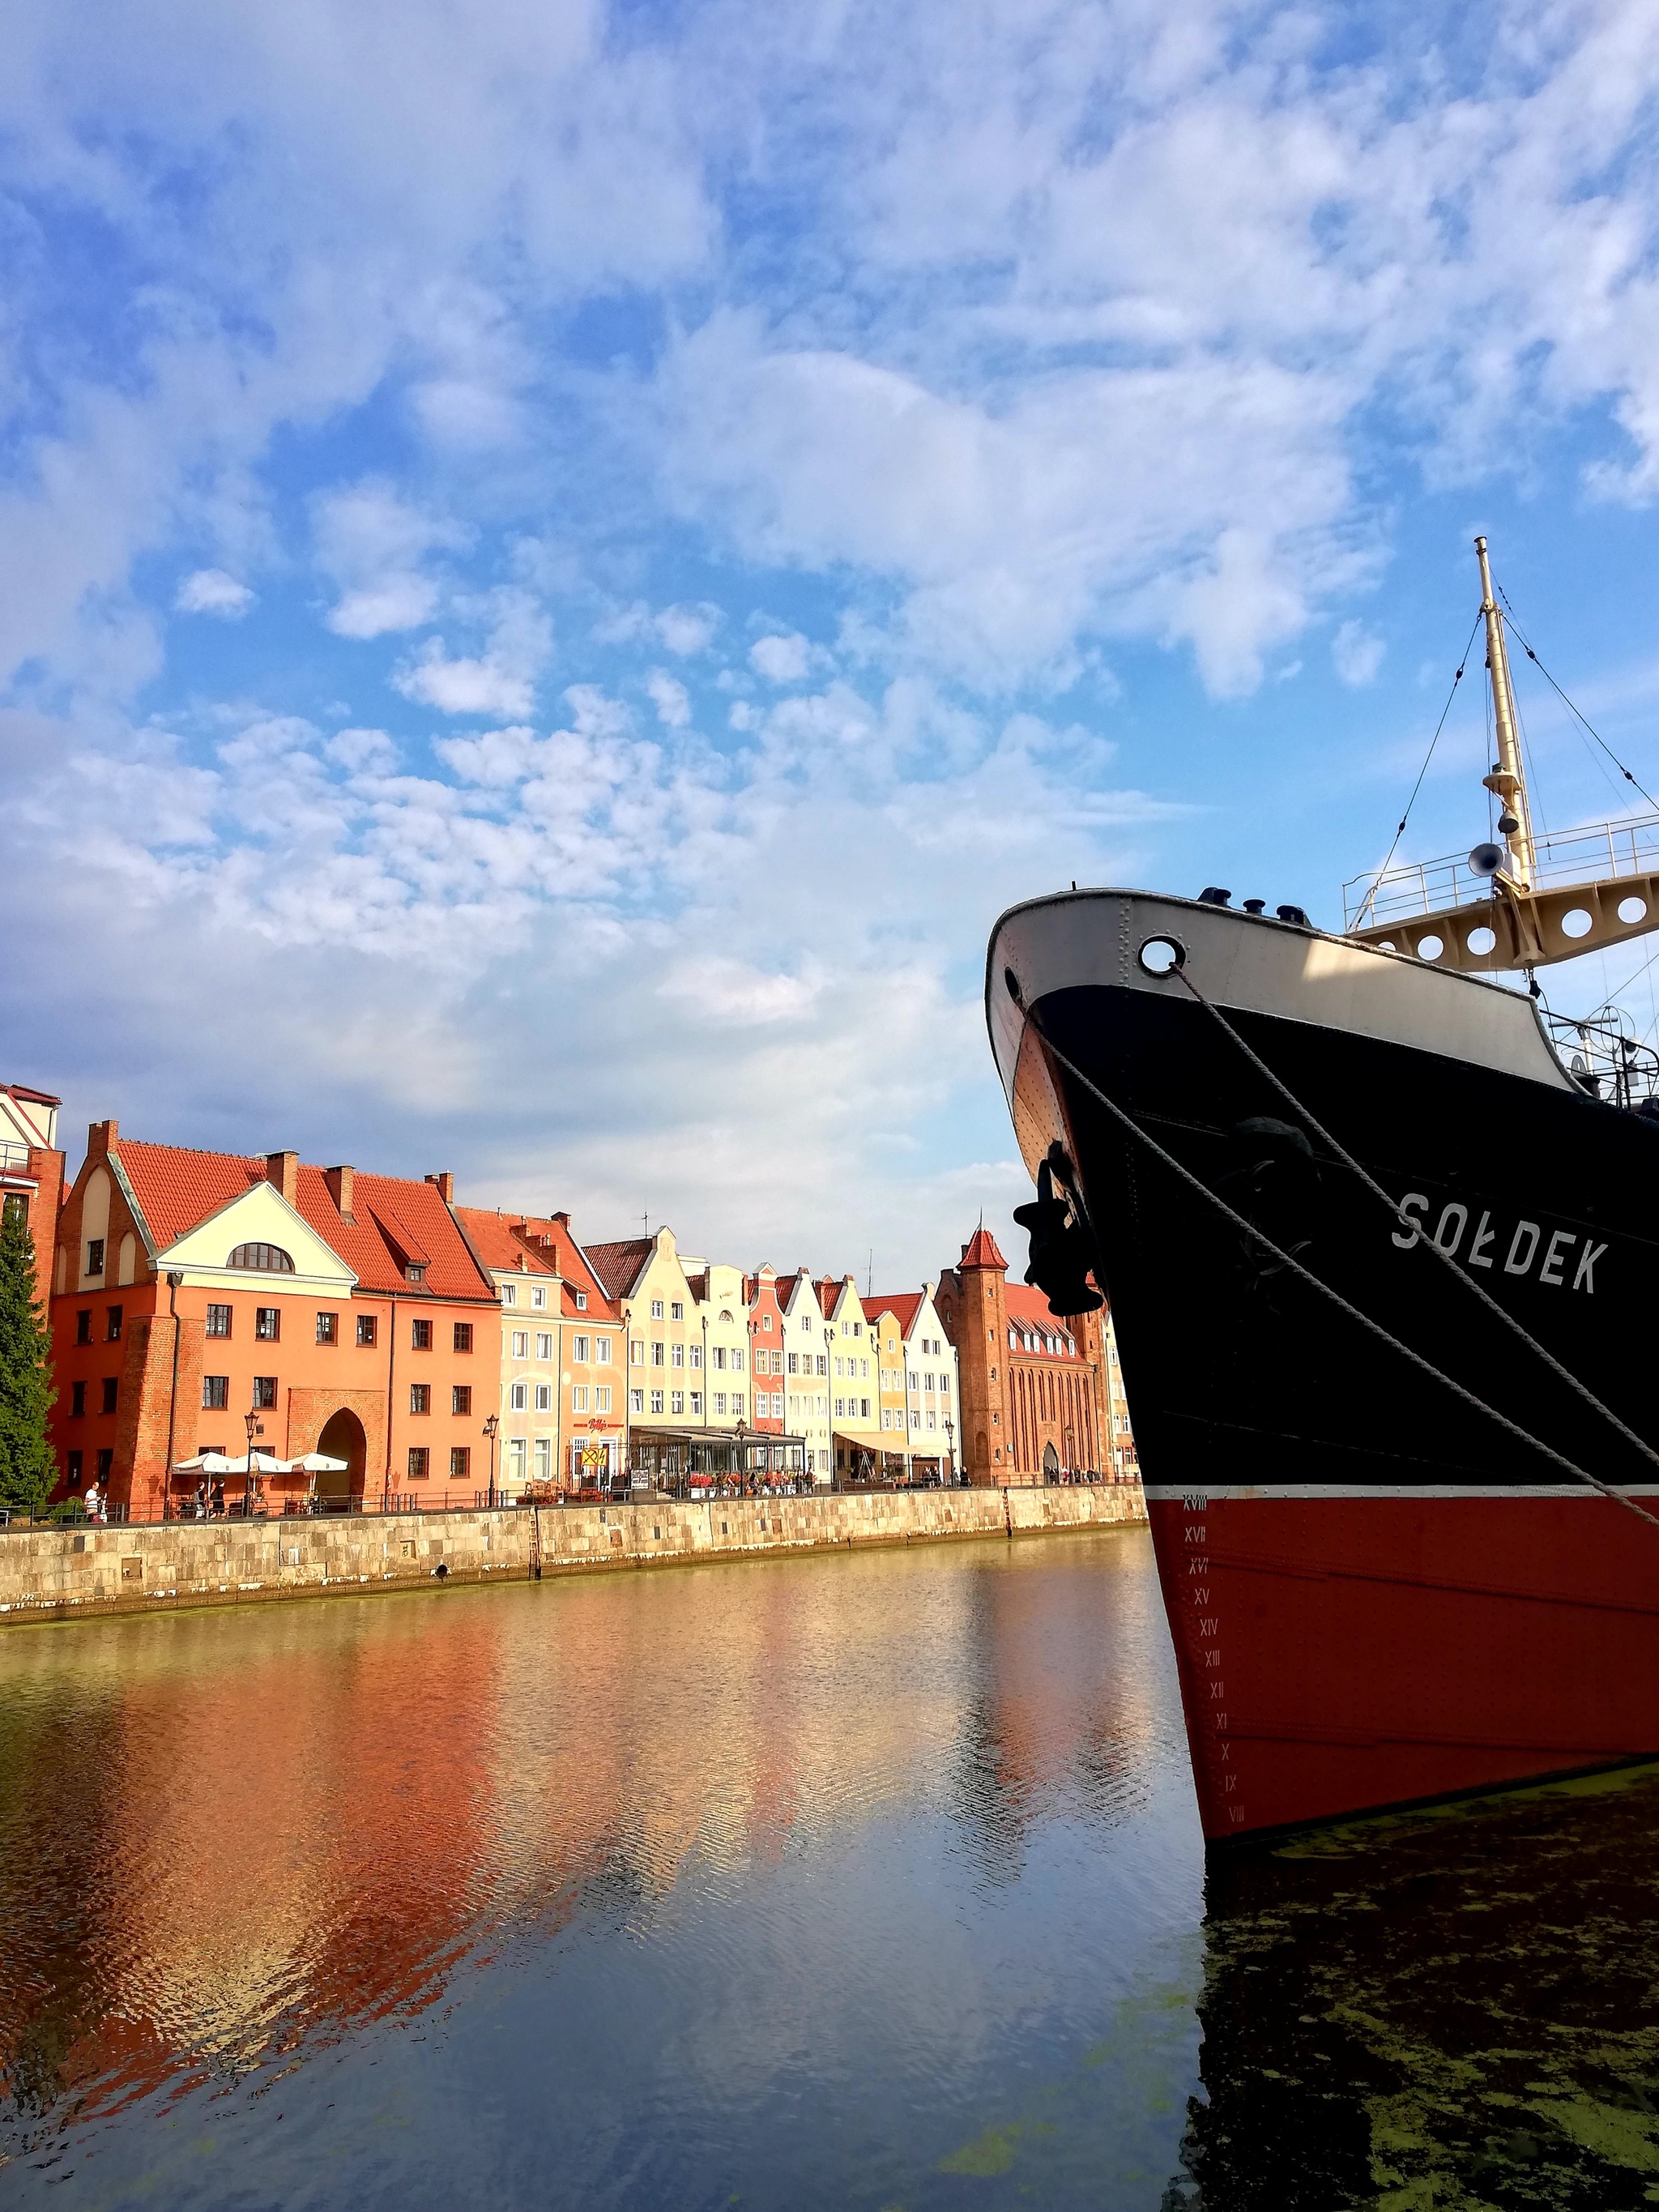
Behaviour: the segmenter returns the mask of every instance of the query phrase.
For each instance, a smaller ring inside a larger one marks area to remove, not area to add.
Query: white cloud
[[[763,635],[750,648],[749,661],[758,674],[776,686],[804,681],[808,671],[810,653],[808,641],[799,633]]]
[[[707,650],[724,619],[720,609],[705,602],[694,606],[673,605],[659,611],[653,623],[658,638],[668,651],[683,657],[698,654]]]
[[[647,677],[646,688],[663,726],[671,729],[683,728],[691,721],[691,709],[689,696],[684,685],[662,671],[654,671]]]
[[[173,604],[178,611],[194,614],[208,614],[228,620],[240,619],[255,604],[256,594],[247,586],[219,568],[197,570],[181,580]]]
[[[533,713],[537,678],[546,665],[551,651],[551,624],[528,594],[510,587],[494,594],[489,605],[494,617],[488,647],[481,655],[451,657],[441,637],[427,640],[412,662],[405,663],[393,677],[394,685],[404,696],[450,714],[487,714],[523,719]]]
[[[342,636],[364,641],[421,626],[431,618],[440,604],[438,585],[421,565],[432,552],[465,546],[469,533],[455,523],[425,512],[382,481],[369,480],[320,495],[313,501],[313,516],[318,563],[342,591],[327,619],[328,627]]]
[[[1340,623],[1334,637],[1331,648],[1333,665],[1341,683],[1358,689],[1374,682],[1387,652],[1383,638],[1358,621],[1350,619]]]

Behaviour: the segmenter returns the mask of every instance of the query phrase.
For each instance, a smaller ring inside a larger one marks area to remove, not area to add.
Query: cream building
[[[501,1305],[501,1372],[495,1461],[497,1486],[513,1500],[520,1496],[530,1480],[552,1483],[561,1471],[562,1281],[550,1256],[527,1247],[507,1218],[496,1211],[452,1206],[451,1210],[478,1264],[495,1284]]]
[[[830,1352],[826,1324],[812,1279],[805,1268],[776,1280],[775,1293],[784,1322],[785,1416],[787,1431],[805,1440],[806,1473],[815,1480],[828,1485],[834,1473],[830,1378]]]

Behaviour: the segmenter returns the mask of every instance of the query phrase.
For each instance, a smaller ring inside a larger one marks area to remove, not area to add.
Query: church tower
[[[958,1267],[944,1272],[935,1299],[936,1310],[958,1355],[963,1461],[975,1486],[1008,1485],[1012,1473],[1007,1414],[1007,1325],[1005,1293],[1007,1263],[991,1233],[981,1225],[962,1250]]]

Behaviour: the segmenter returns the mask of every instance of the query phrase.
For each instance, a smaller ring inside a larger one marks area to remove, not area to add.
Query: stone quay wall
[[[771,1553],[854,1550],[872,1545],[1018,1536],[1146,1521],[1139,1484],[1009,1490],[983,1489],[574,1506],[421,1515],[304,1517],[0,1530],[0,1625],[425,1585],[443,1581],[524,1580],[532,1573],[538,1548],[545,1575],[632,1569]]]

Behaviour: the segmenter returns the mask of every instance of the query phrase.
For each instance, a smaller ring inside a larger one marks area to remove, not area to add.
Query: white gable
[[[232,1200],[157,1256],[157,1271],[183,1270],[189,1283],[319,1291],[346,1297],[357,1280],[355,1273],[270,1183],[261,1181]],[[288,1253],[294,1263],[294,1273],[229,1268],[230,1252],[244,1243],[274,1244]]]

